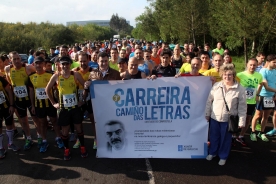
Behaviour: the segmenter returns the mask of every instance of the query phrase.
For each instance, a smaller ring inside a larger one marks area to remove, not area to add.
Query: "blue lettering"
[[[190,104],[190,93],[189,88],[190,87],[186,86],[183,91],[182,100],[181,99],[181,104],[184,104],[184,101],[187,100],[187,104]]]
[[[165,103],[166,102],[162,102],[161,99],[162,97],[166,97],[164,96],[166,95],[162,94],[162,90],[166,90],[166,87],[158,87],[158,105],[164,105]]]
[[[156,109],[158,109],[158,106],[152,106],[151,111],[152,109],[151,114],[151,119],[155,119],[154,120],[158,119],[158,118],[154,116],[157,114]]]
[[[125,112],[123,107],[121,110],[121,116],[125,116]]]
[[[116,89],[114,93],[120,96],[121,96],[121,99],[123,94],[124,96],[124,91],[120,88],[119,88],[117,89]],[[115,104],[117,107],[121,107],[124,106],[124,100],[120,100],[120,101],[115,102]],[[121,94],[118,94],[119,93]],[[120,102],[122,103],[119,103]]]
[[[120,116],[120,109],[118,107],[116,110],[116,116]]]
[[[156,89],[152,88],[147,88],[147,105],[151,105],[150,102],[151,99],[152,101],[152,105],[156,105],[156,99],[155,101],[156,95]],[[151,93],[152,91],[152,95]]]
[[[186,105],[183,107],[184,114],[185,113],[186,113],[186,117],[185,115],[181,116],[184,118],[182,119],[188,119],[190,116],[189,112],[185,109],[190,109],[190,106]]]
[[[170,87],[167,87],[166,96],[166,104],[169,104],[170,94]]]
[[[179,119],[183,119],[182,118],[181,114],[182,116],[181,111],[181,107],[179,104],[176,108],[174,119],[177,119],[179,116]]]
[[[141,88],[137,88],[136,91],[136,105],[141,105],[139,104],[139,100],[141,100],[142,105],[145,105],[145,95],[146,97],[145,89]],[[141,95],[140,93],[141,91]]]
[[[178,99],[180,92],[180,91],[179,87],[171,87],[171,95],[170,104],[174,104],[173,101],[173,99],[175,99],[175,103],[178,104],[179,104],[179,99]],[[174,94],[174,91],[176,91],[176,94]]]
[[[150,120],[150,118],[146,115],[148,114],[147,109],[147,105],[145,108],[145,120]]]
[[[166,119],[173,119],[173,106],[166,106]],[[170,117],[171,118],[168,117],[169,115]]]
[[[125,110],[125,114],[128,115],[133,115],[133,107],[129,107],[131,108],[126,108]]]
[[[160,119],[163,119],[163,113],[164,115],[163,111],[165,107],[166,106],[159,106],[160,110]]]
[[[131,102],[132,106],[135,106],[134,100],[133,93],[131,88],[128,88],[127,91],[126,99],[125,106],[128,106],[129,102],[130,104]]]

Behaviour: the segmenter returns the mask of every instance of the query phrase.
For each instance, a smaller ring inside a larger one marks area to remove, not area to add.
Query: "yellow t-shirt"
[[[182,75],[182,73],[187,73],[191,71],[191,64],[189,63],[184,63],[181,67],[179,71]]]
[[[59,74],[57,87],[59,92],[59,97],[60,107],[61,109],[76,108],[78,105],[78,98],[77,89],[78,87],[76,81],[75,82],[74,72],[71,72],[70,76],[67,78],[66,78]]]
[[[109,67],[115,70],[119,71],[119,68],[117,63],[113,64],[110,59],[109,62]]]
[[[208,70],[202,74],[205,76],[212,76],[216,78],[216,82],[218,82],[222,80],[222,79],[219,74],[219,72],[217,72],[215,68],[211,68],[213,69]],[[237,77],[235,77],[235,80],[238,82],[240,82],[240,79]]]

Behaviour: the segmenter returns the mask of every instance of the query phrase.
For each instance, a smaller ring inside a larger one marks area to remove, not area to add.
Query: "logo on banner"
[[[178,151],[191,151],[198,150],[198,148],[195,148],[191,145],[178,145]]]
[[[183,151],[183,146],[182,145],[178,145],[178,151]]]

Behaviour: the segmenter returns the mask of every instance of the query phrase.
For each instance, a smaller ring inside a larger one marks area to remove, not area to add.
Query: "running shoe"
[[[22,129],[22,134],[24,139],[28,138],[27,137],[24,131]]]
[[[256,133],[251,132],[250,137],[251,141],[252,141],[256,142],[257,140]]]
[[[17,129],[14,129],[13,139],[14,138],[16,138],[19,133]]]
[[[221,166],[225,165],[226,161],[225,159],[220,159],[219,163],[217,163]]]
[[[245,140],[242,136],[241,138],[237,138],[236,141],[238,142],[243,146],[247,146],[245,142]]]
[[[8,149],[13,150],[15,152],[20,150],[21,149],[14,144],[8,144]]]
[[[64,146],[64,144],[61,138],[58,138],[56,141],[56,142],[58,146],[58,148],[63,148]]]
[[[262,141],[267,142],[270,140],[265,136],[267,135],[263,134],[260,133],[256,136],[259,137]]]
[[[41,154],[42,153],[46,152],[49,145],[49,143],[47,142],[42,142],[40,149]]]
[[[211,155],[209,154],[206,158],[206,160],[210,161],[215,157],[217,156],[215,155]]]
[[[261,131],[261,124],[259,123],[257,123],[255,130],[257,131]]]
[[[40,150],[42,143],[42,138],[38,138],[37,141],[37,146]]]
[[[272,129],[272,130],[266,133],[266,135],[271,136],[276,135],[276,129]]]
[[[64,152],[64,160],[70,160],[71,158],[70,150],[69,149],[65,149]]]
[[[97,142],[95,138],[94,140],[93,149],[97,149]]]
[[[26,139],[24,147],[24,150],[29,150],[31,147],[33,143],[33,141],[28,139]]]
[[[4,158],[6,153],[6,152],[5,148],[1,148],[3,149],[0,149],[0,159]]]
[[[75,142],[76,141],[76,137],[74,133],[71,133],[69,141],[71,142]]]
[[[86,158],[88,155],[88,154],[85,147],[83,146],[81,146],[81,156],[82,158]]]
[[[79,139],[77,139],[75,144],[74,144],[73,148],[76,149],[80,148],[81,145]]]

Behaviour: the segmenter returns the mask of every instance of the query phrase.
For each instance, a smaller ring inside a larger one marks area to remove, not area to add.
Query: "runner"
[[[109,67],[118,71],[119,71],[118,64],[117,66],[118,54],[118,50],[116,48],[112,48],[111,51],[110,55],[111,53],[111,59],[109,61]]]
[[[263,86],[261,90],[261,92],[256,94],[256,101],[258,102],[256,107],[256,111],[254,116],[252,120],[252,131],[250,137],[252,141],[257,141],[257,137],[266,142],[270,141],[269,140],[266,136],[264,132],[268,118],[272,110],[273,110],[275,106],[274,99],[275,101],[276,85],[276,69],[275,71],[276,65],[276,55],[272,54],[267,56],[267,60],[268,64],[267,68],[263,68],[263,69],[259,71],[263,78],[262,82]],[[257,135],[256,130],[256,124],[257,120],[262,116],[261,125],[261,130]]]
[[[24,130],[26,137],[26,141],[24,146],[24,150],[26,150],[30,149],[33,143],[30,132],[30,129],[28,121],[27,112],[27,108],[28,108],[33,120],[35,125],[36,125],[39,120],[38,119],[32,112],[31,109],[32,106],[30,101],[29,96],[28,90],[26,86],[26,82],[28,81],[28,77],[31,73],[35,72],[33,65],[28,65],[26,66],[25,64],[21,63],[21,58],[17,52],[15,51],[14,51],[9,54],[12,64],[13,65],[6,66],[5,69],[6,74],[8,80],[12,86],[15,97],[15,107],[17,111],[19,119],[19,121],[21,124],[23,130]],[[37,130],[38,134],[38,138],[40,138],[41,133]]]
[[[83,99],[84,87],[78,81],[78,92],[79,100],[82,101],[84,100],[86,102],[81,106],[82,112],[82,116],[83,118],[86,111],[88,112],[88,115],[92,124],[92,131],[94,136],[95,136],[94,140],[93,149],[97,149],[96,135],[94,118],[93,113],[91,100],[90,95],[89,93],[87,97],[85,100]],[[82,65],[74,70],[76,71],[80,74],[84,81],[88,81],[88,78],[90,73],[93,69],[88,66],[89,61],[88,58],[88,54],[82,53],[79,56],[79,62]],[[80,142],[78,138],[73,148],[79,148],[80,146]]]
[[[71,158],[68,142],[68,138],[70,126],[70,123],[73,122],[75,126],[81,146],[81,156],[84,158],[88,156],[88,154],[84,145],[84,135],[82,129],[82,114],[80,106],[84,103],[78,100],[77,89],[77,81],[82,85],[84,84],[84,80],[78,72],[70,71],[70,67],[72,63],[72,61],[69,57],[65,56],[60,58],[60,62],[62,71],[58,75],[57,73],[52,76],[46,88],[46,92],[50,101],[56,109],[60,109],[59,118],[58,122],[62,129],[62,139],[65,147],[64,154],[64,160],[70,160]],[[56,82],[59,93],[59,103],[56,103],[51,92],[51,91],[54,86]]]
[[[240,84],[245,88],[246,88],[247,108],[246,125],[241,130],[240,134],[237,139],[234,135],[234,138],[236,138],[236,141],[240,143],[242,146],[246,146],[246,143],[244,137],[245,132],[246,132],[250,125],[250,123],[254,114],[256,105],[256,92],[258,95],[261,91],[257,91],[258,87],[262,82],[263,81],[262,76],[260,73],[256,72],[255,71],[258,61],[254,58],[250,58],[247,63],[247,67],[246,71],[238,73],[237,76],[240,80]]]
[[[199,73],[201,72],[199,72],[202,66],[202,60],[198,57],[194,57],[191,61],[191,71],[188,73],[186,73],[175,75],[176,78],[180,76],[186,76],[184,77],[193,76],[203,76],[203,75]]]
[[[42,138],[40,138],[41,145],[39,145],[40,152],[46,152],[49,145],[49,144],[46,137],[48,120],[47,122],[47,116],[49,116],[54,128],[56,135],[56,141],[59,148],[61,148],[64,146],[62,141],[61,138],[60,128],[57,124],[57,110],[53,107],[46,94],[45,89],[46,86],[53,74],[44,70],[45,65],[45,61],[42,57],[38,57],[33,61],[36,71],[29,76],[28,83],[28,85],[30,93],[30,98],[32,105],[32,113],[37,115],[36,116],[40,119],[37,125],[37,129],[38,128]]]
[[[125,72],[121,73],[120,76],[122,79],[122,80],[126,80],[137,79],[146,78],[146,77],[142,72],[138,70],[138,66],[139,60],[134,57],[133,57],[129,59],[128,66],[127,65],[128,69]]]
[[[4,158],[5,156],[6,151],[3,145],[3,141],[4,137],[2,133],[2,121],[5,120],[6,129],[6,133],[8,137],[8,149],[10,149],[14,151],[18,151],[20,149],[14,144],[13,143],[13,133],[14,133],[12,124],[13,124],[14,103],[13,95],[10,84],[2,77],[0,77],[0,158]]]
[[[152,79],[156,79],[158,77],[170,77],[175,76],[176,72],[176,69],[170,65],[170,59],[172,54],[170,50],[166,49],[162,51],[160,55],[161,60],[161,64],[158,65],[153,69],[152,74],[148,79],[150,78]]]

